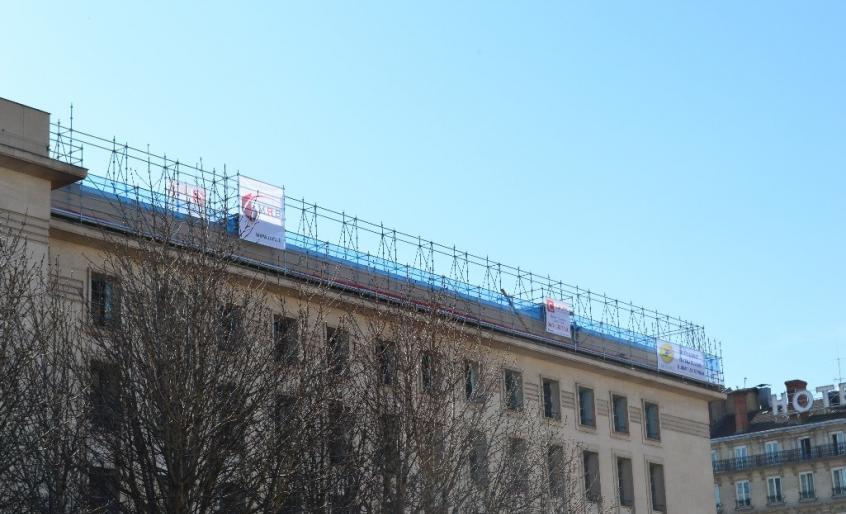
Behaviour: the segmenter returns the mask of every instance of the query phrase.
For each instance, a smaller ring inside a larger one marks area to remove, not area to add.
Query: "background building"
[[[715,478],[715,496],[718,512],[748,511],[767,512],[838,513],[846,512],[846,404],[841,401],[840,390],[827,391],[827,398],[816,397],[807,412],[798,412],[793,405],[794,397],[803,411],[807,405],[807,382],[800,380],[785,381],[787,411],[775,413],[771,388],[763,386],[730,391],[726,400],[711,403],[712,462]]]
[[[341,311],[344,303],[368,302],[374,311],[401,297],[413,306],[435,293],[449,298],[450,316],[479,330],[489,349],[506,353],[512,365],[501,370],[500,408],[547,421],[561,440],[574,441],[580,449],[578,494],[622,512],[704,513],[712,511],[712,471],[709,459],[709,402],[723,398],[719,345],[706,337],[701,326],[483,258],[289,197],[283,207],[285,228],[280,245],[242,241],[233,271],[257,273],[274,293],[291,296],[304,284],[315,282],[329,266],[340,303],[326,309]],[[129,200],[134,205],[169,205],[175,218],[194,215],[193,209],[208,209],[207,183],[229,191],[208,222],[238,238],[238,220],[248,211],[243,195],[236,201],[242,177],[220,174],[50,123],[48,114],[4,100],[0,104],[0,212],[5,228],[25,232],[33,261],[54,264],[64,294],[78,299],[95,324],[110,325],[119,307],[114,303],[113,284],[96,265],[104,251],[104,233],[138,238],[116,207]],[[563,308],[554,301],[567,302],[564,324],[551,328],[551,310]],[[139,180],[139,170],[158,174],[156,181]],[[542,469],[530,476],[545,483],[552,478]],[[468,400],[475,370],[467,365]],[[678,362],[687,355],[696,361],[687,368]]]

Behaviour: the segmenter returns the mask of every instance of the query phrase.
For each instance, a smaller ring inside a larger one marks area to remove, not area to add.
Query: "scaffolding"
[[[543,320],[543,299],[552,298],[567,301],[572,307],[574,329],[654,352],[660,342],[667,341],[702,352],[705,356],[708,382],[722,387],[724,381],[720,342],[706,336],[704,327],[686,320],[601,294],[517,267],[375,223],[286,194],[285,201],[285,238],[288,251],[402,280],[490,308],[507,311],[527,320]],[[62,161],[90,168],[90,173],[79,187],[117,198],[131,197],[153,205],[164,205],[174,200],[165,190],[172,181],[197,185],[210,192],[203,214],[210,222],[236,228],[239,213],[238,186],[239,172],[232,172],[225,166],[220,170],[207,168],[201,161],[191,164],[143,149],[73,129],[73,115],[69,126],[51,124],[51,156]],[[174,212],[185,214],[187,206],[174,205]]]

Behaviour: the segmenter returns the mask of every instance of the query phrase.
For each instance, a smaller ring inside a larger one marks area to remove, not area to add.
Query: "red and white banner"
[[[239,180],[240,214],[239,219],[239,234],[242,239],[266,246],[281,249],[285,249],[284,204],[284,190],[240,175]]]
[[[545,298],[544,303],[545,307],[546,331],[558,335],[571,338],[571,309],[570,305],[562,301],[549,298]]]

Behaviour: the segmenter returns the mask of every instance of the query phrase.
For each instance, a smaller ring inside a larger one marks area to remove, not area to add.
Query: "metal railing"
[[[768,505],[772,505],[783,504],[784,502],[784,497],[780,494],[776,494],[778,495],[768,495],[767,498],[767,503]]]
[[[659,341],[667,340],[703,352],[706,362],[707,382],[723,385],[721,343],[706,336],[703,327],[686,320],[600,294],[485,257],[409,234],[338,211],[322,207],[286,193],[285,202],[286,243],[290,247],[353,266],[385,274],[503,309],[514,311],[528,318],[542,320],[544,298],[550,297],[568,301],[572,306],[574,326],[641,348],[655,350]],[[73,164],[87,166],[91,172],[82,185],[100,193],[157,206],[173,203],[167,192],[174,182],[203,190],[204,216],[212,222],[236,225],[240,209],[238,193],[240,174],[206,167],[202,162],[192,165],[170,157],[90,134],[54,123],[51,127],[51,157]],[[191,205],[174,207],[180,215],[190,215]]]
[[[842,486],[834,486],[832,489],[832,497],[836,497],[837,498],[842,497],[846,497],[846,485]]]
[[[799,494],[799,498],[800,502],[805,501],[811,501],[816,500],[816,495],[814,490],[800,490]]]
[[[839,456],[846,456],[846,443],[815,446],[808,449],[800,448],[775,452],[719,460],[713,461],[713,469],[715,473],[738,471],[755,468],[780,465]]]
[[[751,507],[751,498],[746,498],[742,499],[735,499],[736,509],[746,509]]]

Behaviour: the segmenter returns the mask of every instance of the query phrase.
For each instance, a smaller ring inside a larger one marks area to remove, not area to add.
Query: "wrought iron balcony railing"
[[[832,489],[832,497],[846,497],[846,485],[842,485],[844,486],[834,486]]]
[[[799,495],[800,502],[805,501],[811,501],[816,500],[816,495],[814,490],[800,490]]]
[[[722,473],[770,466],[774,466],[811,460],[828,458],[838,456],[846,456],[846,443],[815,446],[808,449],[794,449],[762,454],[718,460],[713,462],[713,469],[715,473]]]
[[[784,499],[782,495],[780,494],[776,494],[778,495],[768,495],[767,498],[767,504],[770,505],[775,505],[782,504],[784,503]]]
[[[736,505],[736,509],[743,510],[741,509],[746,509],[751,507],[751,498],[746,498],[742,499],[736,499],[735,501]]]

